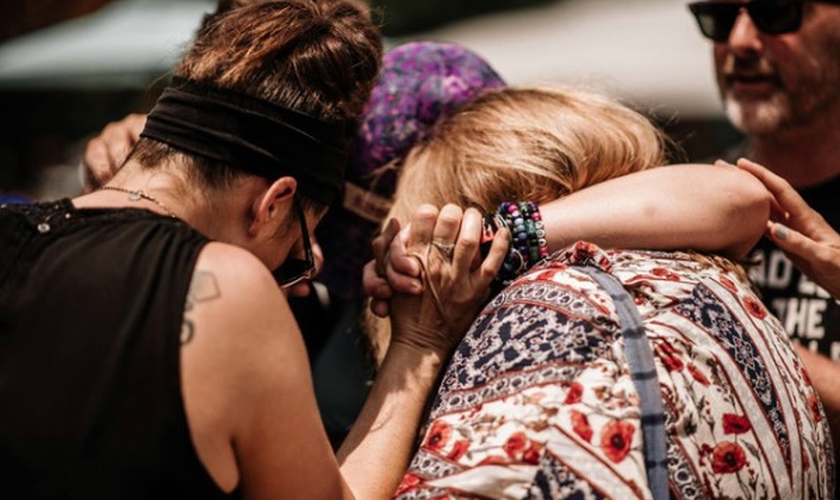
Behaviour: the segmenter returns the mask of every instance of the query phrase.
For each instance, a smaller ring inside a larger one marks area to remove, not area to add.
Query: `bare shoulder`
[[[221,330],[225,326],[237,326],[239,330],[249,331],[259,325],[261,321],[273,324],[279,321],[288,324],[291,319],[291,312],[285,297],[281,292],[268,269],[250,252],[235,246],[215,242],[207,245],[198,258],[186,300],[185,317],[193,316],[196,321],[211,321],[207,325],[215,330]]]
[[[203,277],[213,275],[216,281],[224,281],[226,288],[237,289],[247,294],[259,292],[270,293],[276,297],[281,295],[269,271],[261,261],[248,251],[233,245],[216,242],[212,242],[205,246],[199,256],[195,267],[193,284],[200,289],[203,282]],[[275,296],[272,292],[276,292]]]
[[[291,348],[296,348],[300,343],[300,333],[286,298],[280,290],[268,269],[250,252],[235,246],[219,243],[210,243],[200,254],[194,270],[189,292],[186,298],[182,342],[188,349],[196,342],[196,350],[213,353],[213,361],[235,366],[241,360],[261,355],[266,340],[271,346],[277,341],[292,343]],[[218,357],[226,355],[231,357],[223,360]]]
[[[293,401],[312,396],[307,378],[309,373],[304,343],[287,302],[267,268],[252,254],[237,247],[211,242],[201,253],[196,264],[190,289],[186,299],[182,329],[181,370],[184,401],[193,442],[204,465],[222,488],[230,489],[243,479],[239,461],[243,452],[256,453],[271,442],[251,436],[269,413],[279,416],[278,401]],[[318,422],[317,413],[309,416]],[[236,450],[231,443],[239,443]]]

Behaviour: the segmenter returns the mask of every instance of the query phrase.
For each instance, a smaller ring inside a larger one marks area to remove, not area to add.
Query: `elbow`
[[[738,260],[743,260],[764,234],[771,211],[773,196],[757,178],[747,172],[736,169],[731,173],[735,177],[730,184],[731,188],[730,196],[733,201],[732,210],[728,217],[731,222],[728,226],[736,231],[732,240],[732,245],[727,249],[730,256]]]

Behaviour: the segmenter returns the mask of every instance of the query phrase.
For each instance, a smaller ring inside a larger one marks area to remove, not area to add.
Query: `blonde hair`
[[[599,182],[665,164],[666,159],[665,136],[643,115],[606,96],[579,90],[564,90],[544,87],[524,88],[509,87],[486,92],[438,123],[424,140],[413,147],[405,159],[400,173],[393,204],[386,221],[393,217],[405,223],[420,204],[429,203],[440,207],[447,203],[476,207],[486,212],[494,212],[503,201],[530,201],[541,203],[556,199]],[[365,321],[372,354],[380,363],[390,338],[390,325],[368,313]]]
[[[664,136],[646,117],[608,97],[590,92],[542,87],[526,88],[510,87],[487,92],[467,104],[452,116],[439,122],[425,140],[414,147],[407,156],[401,171],[390,215],[404,222],[421,203],[429,203],[440,206],[449,202],[493,212],[501,202],[529,200],[539,203],[556,199],[583,188],[612,178],[664,164],[666,159]]]

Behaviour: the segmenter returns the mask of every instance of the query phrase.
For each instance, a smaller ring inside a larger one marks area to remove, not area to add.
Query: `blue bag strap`
[[[670,499],[667,463],[667,450],[665,430],[665,417],[657,373],[654,362],[653,351],[647,338],[640,314],[632,298],[621,283],[613,276],[596,267],[576,267],[592,278],[607,292],[614,302],[621,322],[621,334],[624,341],[625,353],[631,377],[641,402],[641,424],[643,432],[645,463],[650,489],[654,500],[666,500]]]

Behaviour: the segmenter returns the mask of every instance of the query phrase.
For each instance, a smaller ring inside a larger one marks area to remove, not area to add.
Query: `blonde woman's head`
[[[455,114],[437,124],[430,136],[414,147],[407,157],[399,181],[391,215],[403,221],[423,202],[441,206],[448,202],[493,211],[502,201],[523,201],[546,202],[611,178],[665,164],[664,136],[644,116],[605,96],[577,90],[511,87],[488,92],[467,104]]]
[[[389,216],[405,222],[420,204],[427,203],[442,206],[448,202],[477,207],[487,212],[495,211],[502,201],[521,201],[546,202],[608,179],[662,165],[665,161],[664,136],[644,116],[605,96],[577,90],[509,87],[484,93],[438,123],[427,137],[409,152],[402,167]],[[388,323],[367,315],[368,339],[377,362],[381,361],[390,337]]]

